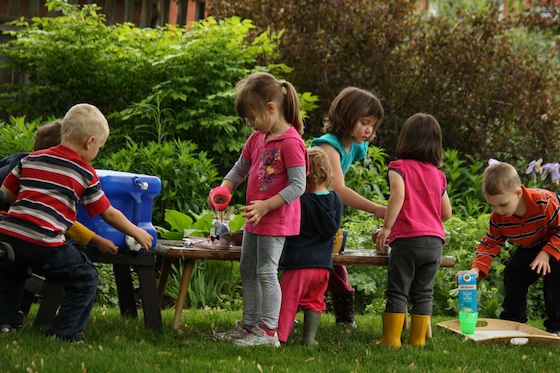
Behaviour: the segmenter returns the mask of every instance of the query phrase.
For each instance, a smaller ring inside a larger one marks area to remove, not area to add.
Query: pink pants
[[[310,310],[321,314],[326,308],[324,300],[324,295],[327,288],[330,273],[328,269],[322,268],[309,268],[303,269],[285,270],[282,276],[280,284],[282,292],[282,299],[280,312],[277,332],[280,341],[286,342],[292,330],[295,317],[299,307],[305,310]]]
[[[332,272],[330,276],[328,285],[328,289],[331,293],[336,295],[343,294],[354,294],[355,291],[350,284],[348,278],[348,273],[347,269],[345,265],[334,265],[334,272]]]

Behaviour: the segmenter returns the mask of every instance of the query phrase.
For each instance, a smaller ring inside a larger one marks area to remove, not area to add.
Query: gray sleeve
[[[236,188],[244,181],[248,174],[250,169],[250,161],[245,159],[240,156],[239,158],[232,168],[227,174],[224,178],[229,180],[233,183]]]
[[[306,186],[306,166],[298,166],[296,167],[291,167],[287,169],[289,181],[289,185],[287,186],[279,192],[280,196],[287,202],[285,203],[290,203],[294,200],[299,197],[305,192]]]

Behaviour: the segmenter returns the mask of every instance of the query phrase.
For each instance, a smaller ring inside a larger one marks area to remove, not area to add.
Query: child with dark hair
[[[313,140],[310,147],[317,146],[324,150],[330,161],[333,171],[333,176],[332,190],[338,193],[345,205],[372,213],[375,217],[380,218],[384,216],[386,207],[377,204],[360,195],[345,184],[345,174],[353,163],[363,160],[366,156],[369,142],[373,140],[383,118],[384,113],[383,108],[378,98],[371,92],[355,87],[347,87],[340,92],[331,104],[323,130],[326,134]],[[335,265],[330,277],[328,289],[331,294],[331,300],[337,324],[343,326],[357,327],[354,318],[355,304],[354,295],[355,291],[349,282],[347,268],[343,265]]]
[[[337,193],[329,190],[332,180],[332,168],[325,152],[319,147],[308,149],[309,163],[309,173],[307,180],[306,193],[301,197],[302,213],[300,235],[287,238],[280,261],[279,268],[284,270],[281,280],[282,298],[278,330],[279,339],[282,343],[287,341],[292,329],[295,316],[299,308],[303,309],[304,315],[304,325],[303,344],[307,346],[313,346],[317,344],[315,338],[320,322],[321,314],[325,309],[324,295],[328,285],[328,280],[333,267],[332,256],[334,236],[340,226],[343,210],[343,203]]]
[[[433,289],[436,273],[440,265],[445,235],[442,222],[450,218],[452,211],[450,201],[446,189],[447,183],[445,174],[439,169],[442,162],[442,135],[440,126],[437,120],[429,114],[417,113],[407,119],[401,131],[397,145],[397,160],[390,162],[388,166],[388,176],[390,187],[390,195],[383,225],[377,236],[376,243],[378,250],[382,250],[388,239],[391,249],[388,270],[388,283],[386,293],[386,307],[383,316],[383,331],[380,344],[397,348],[401,347],[401,336],[407,310],[408,299],[412,302],[411,327],[408,344],[420,347],[424,346],[432,312]]]

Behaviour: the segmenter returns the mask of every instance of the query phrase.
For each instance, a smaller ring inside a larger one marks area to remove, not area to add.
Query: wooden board
[[[474,334],[466,334],[462,332],[461,333],[459,319],[439,323],[436,325],[452,331],[476,342],[493,343],[529,344],[542,345],[560,345],[560,337],[537,328],[518,322],[504,320],[487,318],[478,318],[477,325]]]
[[[194,248],[209,249],[222,250],[237,251],[241,252],[241,246],[228,245],[228,246],[221,245],[217,245],[213,244],[209,238],[199,237],[189,237],[184,239],[185,245],[191,244]]]

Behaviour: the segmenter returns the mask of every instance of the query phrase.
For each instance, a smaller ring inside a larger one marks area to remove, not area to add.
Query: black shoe
[[[55,332],[51,330],[47,330],[47,332],[45,332],[45,336],[49,338],[54,338],[69,342],[75,345],[84,344],[84,342],[82,336],[78,333],[71,337],[64,336],[60,335]]]

